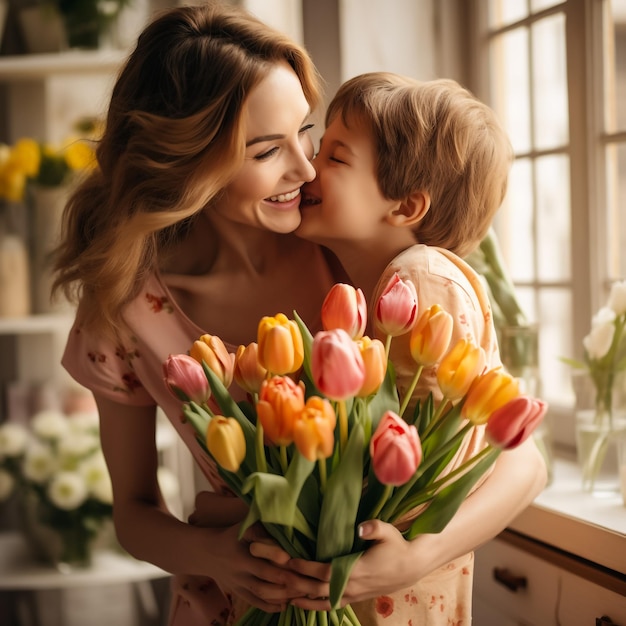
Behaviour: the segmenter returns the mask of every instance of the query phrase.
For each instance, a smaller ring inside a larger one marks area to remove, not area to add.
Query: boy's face
[[[338,115],[327,128],[321,142],[319,152],[313,162],[317,174],[315,180],[303,186],[301,207],[302,221],[296,233],[300,237],[331,247],[342,242],[374,242],[387,232],[385,217],[400,203],[383,197],[377,182],[375,166],[376,158],[372,134],[364,124],[351,124],[348,128]]]

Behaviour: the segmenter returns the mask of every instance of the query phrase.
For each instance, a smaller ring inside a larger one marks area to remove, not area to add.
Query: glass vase
[[[539,328],[537,324],[530,324],[526,325],[505,325],[498,328],[498,335],[500,355],[503,364],[510,374],[520,379],[523,393],[536,397],[541,397],[539,369]],[[553,465],[554,465],[551,434],[546,417],[533,433],[534,440],[545,461],[548,474],[548,484],[553,481]]]
[[[53,525],[44,521],[40,504],[37,494],[31,491],[27,491],[21,495],[19,503],[19,510],[21,518],[21,529],[24,536],[34,557],[41,562],[54,566],[57,570],[63,573],[79,569],[88,568],[92,562],[92,549],[94,538],[94,531],[86,526],[85,522],[78,514],[74,516],[63,516],[65,522]]]
[[[620,482],[618,456],[618,444],[626,435],[626,404],[624,400],[626,393],[626,377],[623,372],[615,377],[613,389],[608,402],[603,401],[601,395],[597,394],[593,381],[587,372],[577,372],[573,377],[573,385],[576,396],[575,422],[577,459],[581,473],[583,491],[602,497],[608,497],[620,494]]]

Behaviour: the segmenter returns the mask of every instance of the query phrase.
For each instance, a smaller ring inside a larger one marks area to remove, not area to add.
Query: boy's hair
[[[494,216],[503,201],[513,154],[510,142],[493,111],[455,81],[441,80],[423,82],[391,73],[375,72],[360,75],[345,82],[340,88],[327,109],[326,126],[339,115],[346,126],[363,125],[371,132],[375,143],[377,180],[382,193],[387,199],[402,200],[415,191],[429,192],[431,201],[430,209],[414,230],[419,243],[446,248],[464,257],[478,245],[487,232]]]
[[[119,326],[122,307],[138,293],[144,279],[156,268],[160,252],[183,235],[192,217],[204,208],[226,185],[242,165],[246,149],[243,122],[247,97],[277,63],[287,62],[298,75],[305,97],[313,110],[320,100],[318,75],[307,52],[287,36],[267,26],[246,11],[214,1],[205,1],[202,5],[172,8],[158,15],[142,32],[113,89],[104,134],[97,148],[97,167],[74,193],[65,212],[62,242],[55,254],[55,289],[81,298],[81,320],[103,331]]]

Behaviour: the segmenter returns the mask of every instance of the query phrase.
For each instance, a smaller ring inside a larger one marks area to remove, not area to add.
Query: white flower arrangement
[[[25,528],[31,523],[52,529],[62,537],[71,535],[74,548],[80,547],[84,555],[89,552],[89,544],[98,534],[105,522],[112,519],[112,486],[100,445],[98,419],[96,414],[77,414],[68,416],[56,411],[43,411],[32,417],[28,428],[20,424],[6,423],[0,425],[0,502],[8,500],[14,493],[21,509],[36,518],[25,522]],[[37,546],[39,552],[43,552],[42,546]]]

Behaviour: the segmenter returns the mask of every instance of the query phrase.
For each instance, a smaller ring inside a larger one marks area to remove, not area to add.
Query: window
[[[497,111],[511,138],[515,154],[507,198],[494,223],[505,258],[529,319],[539,323],[541,395],[550,403],[554,441],[574,445],[572,412],[575,400],[571,384],[571,368],[560,361],[560,356],[582,357],[582,338],[588,333],[592,314],[605,302],[612,281],[626,278],[626,27],[626,0],[476,0],[472,6],[482,36],[476,39],[485,93],[474,91]]]

